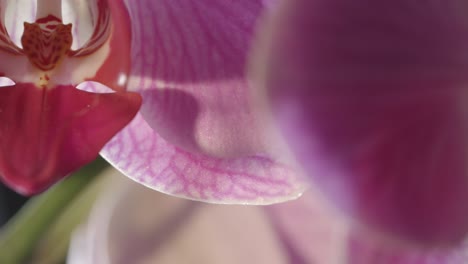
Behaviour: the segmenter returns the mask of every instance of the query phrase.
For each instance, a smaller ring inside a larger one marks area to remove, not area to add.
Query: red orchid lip
[[[72,86],[59,86],[52,89],[39,89],[33,84],[16,83],[18,84],[0,89],[0,156],[0,176],[5,183],[22,194],[30,195],[42,191],[71,172],[95,159],[103,145],[124,126],[133,119],[141,104],[141,97],[135,93],[116,93],[96,94],[79,90]]]

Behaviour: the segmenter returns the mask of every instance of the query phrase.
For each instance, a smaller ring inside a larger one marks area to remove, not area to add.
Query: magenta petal
[[[140,95],[131,93],[95,94],[78,90],[71,86],[60,86],[46,89],[38,88],[32,84],[18,83],[13,86],[0,88],[0,154],[0,177],[9,186],[20,193],[30,195],[40,192],[73,171],[95,159],[103,145],[116,133],[132,119],[138,110],[141,102]]]
[[[257,64],[257,73],[266,73],[263,78],[275,117],[290,145],[310,177],[320,185],[334,201],[360,221],[392,236],[422,243],[454,243],[464,238],[468,230],[468,208],[464,202],[468,200],[468,98],[466,86],[468,82],[468,24],[465,16],[459,12],[467,8],[466,1],[424,1],[416,4],[410,1],[394,1],[296,0],[285,2],[275,21],[270,26],[270,34],[264,41]]]
[[[290,259],[288,263],[342,264],[347,262],[345,260],[347,249],[347,244],[350,226],[348,222],[331,209],[330,204],[324,201],[323,197],[312,188],[310,188],[300,198],[296,200],[270,206],[266,208],[272,222],[276,228],[276,231],[280,236],[284,246],[289,252]]]
[[[464,243],[458,247],[450,248],[419,249],[398,245],[393,245],[384,243],[381,241],[367,237],[367,238],[358,232],[352,232],[350,233],[347,245],[347,263],[352,264],[373,264],[377,263],[382,264],[463,264],[468,263],[468,256],[466,252],[468,244]]]
[[[294,171],[287,167],[268,158],[259,156],[231,159],[218,159],[185,151],[167,142],[154,131],[138,113],[134,120],[111,140],[104,148],[101,154],[117,168],[136,181],[156,190],[169,194],[186,198],[211,202],[226,203],[268,204],[298,197],[303,190],[302,183],[297,180]]]
[[[132,77],[128,81],[129,90],[142,92],[144,99],[142,110],[145,120],[168,141],[187,150],[223,157],[236,157],[261,151],[266,143],[260,133],[257,120],[252,114],[253,110],[247,99],[248,85],[244,75],[247,54],[257,18],[264,9],[264,5],[261,0],[239,1],[184,0],[180,1],[164,0],[126,1],[132,22]]]

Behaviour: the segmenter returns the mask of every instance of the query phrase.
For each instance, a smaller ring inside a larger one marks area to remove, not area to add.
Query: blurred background
[[[0,184],[0,226],[3,226],[21,207],[28,199],[27,197],[24,197],[16,193],[1,183]]]

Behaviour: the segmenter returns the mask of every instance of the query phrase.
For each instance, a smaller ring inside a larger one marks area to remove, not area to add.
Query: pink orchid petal
[[[134,180],[160,192],[191,199],[220,203],[235,203],[266,204],[278,202],[298,197],[304,190],[303,183],[297,179],[294,171],[287,166],[265,157],[255,156],[232,159],[222,159],[191,153],[174,146],[165,140],[147,124],[139,113],[132,122],[112,139],[101,151],[101,155],[105,158],[115,167]]]
[[[13,86],[0,88],[0,154],[0,176],[3,182],[18,192],[27,195],[38,193],[80,167],[94,160],[105,143],[133,118],[137,112],[142,101],[138,94],[130,93],[94,94],[78,90],[70,86],[58,86],[51,89],[41,89],[32,84],[18,83]]]
[[[164,195],[117,177],[111,187],[96,205],[86,224],[76,232],[74,242],[69,250],[69,264],[143,263],[267,263],[272,264],[305,263],[342,264],[335,261],[340,250],[344,252],[344,248],[333,248],[329,241],[330,227],[339,222],[321,214],[328,212],[315,199],[315,195],[308,195],[295,201],[269,207],[213,205],[185,200]],[[282,229],[295,230],[294,235],[283,236]],[[276,217],[283,217],[278,222]],[[328,246],[327,251],[322,251]]]
[[[425,1],[418,3],[399,1],[294,0],[284,2],[259,50],[256,73],[262,75],[262,84],[267,88],[272,110],[290,145],[310,177],[322,187],[333,200],[358,220],[391,236],[420,243],[443,244],[458,242],[466,236],[468,229],[468,208],[463,201],[468,201],[468,116],[467,112],[468,94],[466,87],[468,80],[468,21],[462,11],[468,6],[466,1]]]
[[[294,201],[274,205],[266,208],[277,231],[281,236],[285,246],[289,251],[290,263],[344,264],[346,258],[348,237],[350,232],[350,224],[337,213],[333,211],[330,206],[318,192],[311,188],[300,198]]]
[[[0,87],[11,86],[15,84],[12,80],[6,77],[0,77]]]
[[[126,1],[132,22],[132,76],[129,80],[129,90],[141,92],[145,99],[142,108],[143,117],[166,140],[187,150],[223,157],[237,157],[247,154],[256,154],[263,150],[268,143],[262,135],[258,120],[253,114],[253,106],[248,103],[247,93],[248,85],[244,75],[246,58],[255,25],[258,17],[265,8],[261,0],[237,1],[184,0],[180,1],[164,0],[154,1],[148,0]]]
[[[377,263],[382,264],[463,264],[468,263],[468,256],[467,251],[468,243],[463,243],[462,245],[452,248],[419,249],[397,246],[399,245],[389,245],[380,241],[375,239],[367,238],[358,232],[353,232],[350,236],[347,247],[348,249],[347,256],[349,264],[373,264]]]

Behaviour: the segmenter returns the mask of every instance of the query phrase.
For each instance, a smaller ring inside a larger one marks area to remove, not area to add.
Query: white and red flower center
[[[88,41],[77,50],[72,50],[72,24],[62,24],[61,0],[38,0],[37,17],[34,23],[24,22],[24,32],[21,39],[22,48],[16,46],[10,38],[4,25],[7,4],[17,4],[16,1],[0,0],[0,75],[10,78],[16,84],[0,88],[0,179],[12,188],[23,194],[33,194],[41,191],[87,163],[95,159],[101,149],[113,136],[130,122],[139,110],[141,103],[140,94],[126,92],[124,85],[117,81],[129,71],[130,38],[128,16],[122,2],[108,0],[91,0],[87,9],[94,24],[94,31]],[[104,94],[90,93],[75,88],[84,81],[94,81],[102,83],[117,92]]]

